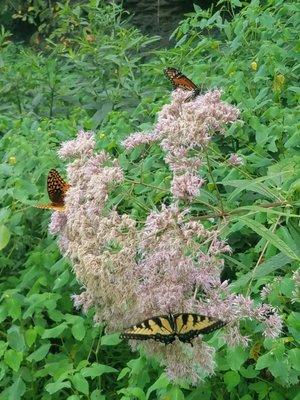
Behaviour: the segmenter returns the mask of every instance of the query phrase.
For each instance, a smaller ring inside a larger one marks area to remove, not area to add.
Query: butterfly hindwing
[[[172,319],[168,316],[158,316],[146,320],[125,330],[121,336],[122,338],[142,340],[153,339],[162,342],[166,344],[173,342],[175,339],[175,334]]]
[[[198,91],[198,87],[188,78],[178,70],[174,68],[170,67],[169,67],[164,70],[165,74],[172,84],[174,89],[180,88],[184,90],[197,91]]]

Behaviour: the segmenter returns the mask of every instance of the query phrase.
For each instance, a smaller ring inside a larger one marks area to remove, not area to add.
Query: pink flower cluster
[[[226,124],[232,123],[239,117],[239,110],[221,100],[221,92],[217,89],[196,97],[193,101],[186,102],[187,94],[184,90],[178,89],[172,93],[172,103],[164,106],[158,115],[158,119],[153,131],[149,133],[136,133],[132,135],[122,143],[128,150],[141,144],[150,143],[154,141],[159,141],[162,148],[166,153],[165,161],[169,166],[173,173],[173,180],[171,186],[171,192],[175,199],[191,200],[197,196],[204,181],[199,175],[199,168],[201,165],[201,156],[196,157],[194,153],[205,148],[213,135],[217,132],[222,132]],[[237,164],[238,159],[233,157],[229,161]]]
[[[75,306],[87,311],[91,307],[95,307],[95,322],[105,322],[108,331],[119,331],[150,317],[171,313],[192,312],[217,318],[228,323],[223,330],[225,339],[229,345],[241,344],[246,345],[249,339],[241,335],[238,328],[240,321],[246,317],[265,323],[264,335],[274,337],[280,333],[281,321],[275,311],[268,305],[255,305],[252,299],[231,293],[227,282],[221,282],[220,275],[223,265],[222,254],[231,251],[227,243],[219,239],[219,230],[215,228],[209,230],[196,220],[188,209],[181,209],[177,203],[166,206],[149,214],[142,228],[138,228],[136,221],[126,214],[120,214],[106,205],[111,188],[123,181],[123,173],[117,161],[104,152],[96,153],[94,135],[88,132],[79,132],[77,138],[62,145],[59,156],[71,159],[67,169],[70,186],[65,199],[66,213],[53,212],[50,227],[51,232],[59,235],[59,243],[62,254],[70,259],[77,278],[84,287],[82,294],[73,296]],[[168,375],[174,381],[182,379],[194,384],[214,371],[214,349],[196,337],[193,347],[178,341],[166,346],[151,340],[142,342],[130,341],[133,347],[141,346],[146,354],[157,357],[165,367]],[[178,160],[182,150],[178,147],[167,155],[177,178],[185,176]],[[182,161],[195,170],[199,167],[198,159],[187,157]],[[183,189],[187,196],[193,197],[194,189],[187,184]],[[201,187],[198,175],[192,175]],[[215,113],[219,119],[224,110]],[[218,96],[210,94],[216,102]],[[218,124],[211,120],[212,127]]]

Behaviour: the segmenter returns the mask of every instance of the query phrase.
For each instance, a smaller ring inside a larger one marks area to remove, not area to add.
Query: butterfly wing
[[[55,169],[51,169],[48,174],[47,181],[47,189],[48,193],[51,203],[43,205],[36,205],[37,208],[49,209],[57,211],[64,211],[65,209],[64,201],[65,195],[70,186],[63,179],[60,175]]]
[[[198,91],[198,87],[188,78],[178,70],[174,68],[169,67],[164,70],[165,74],[172,84],[174,89],[180,88],[184,90]]]
[[[162,342],[166,344],[171,343],[175,340],[175,334],[174,330],[172,326],[172,322],[168,316],[158,316],[146,320],[125,330],[121,335],[121,338],[141,340],[153,339]]]
[[[183,313],[174,315],[176,333],[180,341],[185,342],[190,342],[195,337],[201,334],[206,334],[214,331],[220,328],[226,324],[225,322],[211,318],[207,316],[204,316],[196,314]]]

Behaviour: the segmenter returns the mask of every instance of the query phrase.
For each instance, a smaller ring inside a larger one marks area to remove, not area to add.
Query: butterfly
[[[153,339],[168,344],[172,343],[176,337],[182,342],[191,344],[192,346],[191,340],[201,334],[204,334],[212,332],[227,324],[225,322],[201,315],[189,313],[181,313],[173,315],[174,314],[153,317],[128,328],[121,334],[121,338],[141,340]]]
[[[38,205],[35,207],[45,209],[50,209],[56,211],[64,211],[65,209],[64,201],[65,195],[70,186],[70,185],[66,183],[60,175],[55,169],[51,169],[48,174],[47,181],[47,189],[48,193],[51,203],[43,205]]]
[[[185,100],[187,101],[191,100],[197,97],[200,93],[200,88],[196,86],[193,82],[178,70],[174,68],[170,67],[168,67],[164,69],[165,76],[170,80],[172,84],[174,89],[180,88],[184,90],[191,91],[191,95]]]

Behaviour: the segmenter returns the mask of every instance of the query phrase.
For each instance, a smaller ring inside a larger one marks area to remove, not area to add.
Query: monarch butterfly
[[[200,334],[204,334],[212,332],[220,328],[226,324],[225,322],[201,315],[189,313],[174,314],[153,317],[126,329],[121,335],[122,338],[141,340],[153,339],[167,344],[172,343],[176,337],[182,342],[189,343],[192,345],[191,340]]]
[[[65,209],[64,201],[65,195],[70,186],[70,185],[66,183],[60,175],[55,169],[51,169],[48,174],[47,181],[47,189],[49,197],[51,203],[42,205],[35,206],[38,208],[55,210],[56,211],[64,211]]]
[[[173,86],[174,89],[180,88],[184,90],[191,91],[192,91],[191,95],[185,100],[187,101],[191,100],[197,97],[200,93],[200,88],[196,86],[193,82],[178,70],[174,68],[170,67],[164,69],[164,72],[166,76],[171,82]]]

